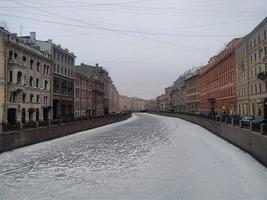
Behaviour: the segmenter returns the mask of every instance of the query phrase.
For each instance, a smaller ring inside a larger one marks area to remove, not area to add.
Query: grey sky
[[[22,26],[22,34],[27,35],[32,31],[37,32],[37,38],[43,40],[52,39],[56,43],[73,51],[77,56],[76,63],[99,64],[107,68],[121,94],[149,98],[153,98],[161,94],[164,88],[172,84],[174,80],[187,69],[207,63],[210,57],[222,49],[224,45],[234,37],[241,37],[248,33],[267,16],[267,0],[261,0],[141,0],[83,0],[79,1],[69,0],[34,0],[0,0],[0,22],[6,22],[10,31],[20,33],[20,26]]]

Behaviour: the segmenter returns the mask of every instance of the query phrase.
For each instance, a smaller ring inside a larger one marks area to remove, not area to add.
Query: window
[[[11,49],[9,52],[9,59],[12,59],[13,55],[13,51]]]
[[[26,102],[26,94],[24,92],[22,96],[22,101],[25,102]]]
[[[257,94],[257,85],[255,83],[255,94]]]
[[[61,72],[60,71],[60,67],[61,66],[57,65],[57,73]]]
[[[49,66],[47,64],[47,70],[46,74],[49,75]]]
[[[43,74],[47,73],[46,72],[46,64],[44,64]]]
[[[48,88],[48,82],[49,81],[45,80],[45,85],[44,89],[47,90]]]
[[[254,54],[254,61],[256,61],[256,51]]]
[[[61,74],[63,74],[63,66],[61,66]]]
[[[14,58],[16,59],[18,55],[15,51],[14,54]]]
[[[40,79],[36,78],[36,88],[40,87],[39,86],[39,80]]]
[[[264,37],[265,41],[267,38],[266,34],[266,30],[264,30]]]
[[[22,82],[22,73],[19,71],[17,74],[17,84],[21,84]]]
[[[56,65],[54,63],[53,68],[53,72],[56,72]]]
[[[29,84],[30,87],[34,86],[33,85],[33,77],[30,77]]]
[[[40,97],[41,96],[37,95],[36,100],[37,103],[39,103],[40,99]]]
[[[31,58],[30,63],[30,69],[33,69],[33,60]]]
[[[13,75],[12,71],[9,71],[9,82],[11,83],[13,80]]]
[[[25,63],[27,59],[26,56],[23,56],[23,60]]]
[[[259,93],[263,92],[262,91],[261,83],[259,83]]]
[[[33,96],[34,95],[30,94],[30,103],[33,103]]]
[[[37,71],[40,71],[40,62],[37,62]]]

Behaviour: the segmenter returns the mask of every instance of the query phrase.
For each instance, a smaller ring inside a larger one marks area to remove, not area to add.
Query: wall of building
[[[215,110],[222,113],[225,112],[229,114],[233,114],[236,113],[236,58],[235,49],[241,39],[236,38],[229,42],[223,50],[217,55],[211,58],[207,66],[201,70],[200,75],[200,107],[202,111],[206,111]]]
[[[267,118],[267,107],[266,103],[267,91],[267,18],[265,18],[254,30],[245,37],[240,45],[237,50],[237,60],[236,64],[237,76],[236,74],[237,82],[237,113],[243,116],[247,115],[259,117],[263,117]]]
[[[4,114],[5,98],[5,89],[6,77],[5,73],[6,63],[6,47],[4,37],[5,37],[4,33],[0,32],[0,124],[1,124],[4,118]],[[1,132],[1,126],[0,128],[0,134]]]
[[[193,76],[185,80],[185,98],[186,108],[186,112],[192,112],[192,113],[200,111],[199,110],[199,103],[200,99],[199,88],[199,75],[197,70],[193,75]]]

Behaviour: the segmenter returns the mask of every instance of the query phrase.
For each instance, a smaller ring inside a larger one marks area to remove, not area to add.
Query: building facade
[[[132,100],[132,111],[137,111],[135,112],[144,111],[146,110],[146,105],[147,101],[143,99],[137,97],[133,97]]]
[[[173,111],[176,112],[184,112],[186,111],[185,96],[185,75],[181,75],[173,84],[172,89],[172,93]]]
[[[173,91],[172,87],[169,87],[165,88],[165,110],[168,111],[173,111],[173,107],[172,96],[172,89]]]
[[[93,87],[92,92],[92,115],[93,117],[97,117],[104,116],[105,114],[104,102],[105,88],[104,83],[98,80],[90,80]]]
[[[109,111],[109,107],[110,103],[109,104],[110,96],[110,92],[112,80],[111,79],[108,72],[102,67],[101,67],[97,64],[94,66],[81,63],[80,65],[76,65],[75,68],[77,72],[86,76],[90,79],[93,79],[101,81],[104,85],[104,110],[105,114],[108,114],[110,110]]]
[[[8,34],[8,44],[6,48],[7,56],[5,69],[7,75],[6,79],[5,106],[5,112],[3,121],[10,124],[23,123],[31,121],[46,121],[52,118],[51,103],[51,67],[52,63],[51,56],[48,51],[42,51],[30,45],[31,44],[14,34]]]
[[[185,96],[186,112],[195,113],[199,112],[200,93],[199,90],[199,70],[194,71],[196,72],[191,73],[191,76],[187,77],[185,80]]]
[[[246,36],[243,39],[236,50],[237,57],[236,60],[236,67],[237,75],[236,73],[237,85],[237,113],[242,116],[251,116],[262,117],[267,118],[267,16],[259,25]]]
[[[92,97],[94,82],[89,80],[88,78],[76,72],[75,75],[75,84],[74,92],[75,90],[74,105],[74,115],[76,118],[81,117],[91,117],[93,116],[92,101]]]
[[[62,48],[61,45],[57,45],[52,42],[52,40],[45,41],[41,41],[36,39],[36,32],[31,32],[29,36],[20,37],[25,41],[26,41],[30,44],[44,51],[48,51],[52,56],[52,74],[51,78],[53,82],[52,95],[53,119],[65,118],[74,117],[74,81],[75,75],[74,70],[75,60],[76,56],[67,49]]]
[[[241,39],[237,38],[229,42],[223,50],[217,55],[211,58],[208,63],[206,67],[203,68],[200,72],[200,107],[201,111],[216,111],[220,113],[232,114],[236,114],[236,56],[235,49],[239,43]]]
[[[117,113],[119,110],[119,94],[116,87],[113,83],[114,82],[110,81],[109,86],[108,93],[109,91],[109,113]]]
[[[155,111],[153,112],[158,111],[157,108],[157,100],[156,99],[152,99],[148,101],[147,110],[150,111]]]
[[[5,106],[6,106],[5,101],[6,83],[7,85],[6,78],[7,80],[6,70],[8,59],[8,53],[7,49],[9,38],[9,32],[4,29],[5,28],[0,27],[0,135],[2,132],[2,123],[4,122],[5,116]]]
[[[131,111],[133,110],[132,99],[131,97],[120,95],[119,98],[119,110],[122,111]]]

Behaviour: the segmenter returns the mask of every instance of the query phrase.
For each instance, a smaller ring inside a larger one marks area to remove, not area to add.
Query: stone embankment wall
[[[69,123],[65,123],[60,125],[52,125],[48,127],[38,128],[27,129],[16,131],[10,132],[0,135],[0,152],[2,152],[29,145],[50,140],[83,131],[99,127],[121,121],[125,120],[131,117],[131,113],[126,113],[128,114],[123,114],[111,116],[89,120],[78,121]]]
[[[267,168],[267,136],[253,131],[228,124],[217,122],[204,118],[197,116],[184,114],[172,113],[151,112],[152,114],[163,115],[163,116],[176,117],[190,122],[199,125],[215,134],[247,152],[248,153],[260,162]]]

